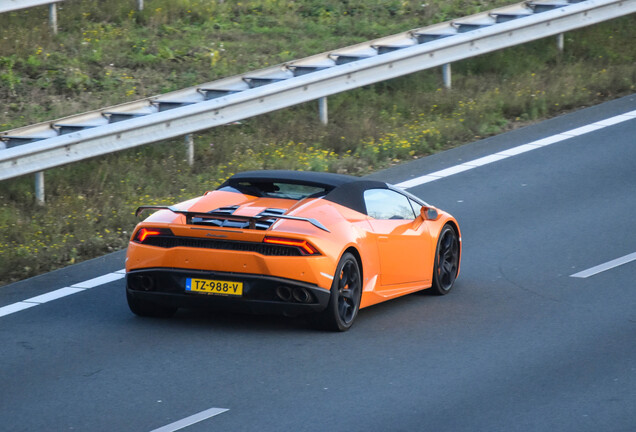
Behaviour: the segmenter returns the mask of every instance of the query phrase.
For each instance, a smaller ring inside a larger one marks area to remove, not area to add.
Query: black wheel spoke
[[[357,272],[353,271],[352,270],[349,276],[350,281],[349,282],[350,286],[355,287],[358,285],[359,280],[358,276],[359,276]]]
[[[444,251],[446,251],[450,249],[453,240],[452,238],[452,234],[448,233],[444,236],[443,243],[443,247]]]
[[[443,273],[447,275],[450,275],[452,271],[452,265],[450,262],[446,261],[442,264]]]
[[[347,287],[348,281],[348,275],[346,269],[344,269],[342,273],[342,276],[340,280],[339,285],[340,290],[342,290]]]
[[[351,308],[346,299],[341,298],[338,305],[339,313],[340,316],[343,321],[347,321],[349,317],[349,312]]]
[[[455,258],[457,257],[459,250],[459,246],[457,241],[454,241],[452,247],[452,253]]]
[[[350,289],[343,289],[340,293],[341,296],[345,299],[349,301],[353,301],[354,292]]]

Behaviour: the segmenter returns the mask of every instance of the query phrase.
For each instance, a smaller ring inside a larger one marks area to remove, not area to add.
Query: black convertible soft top
[[[323,187],[327,190],[331,190],[340,185],[361,180],[357,177],[348,175],[330,173],[303,171],[281,170],[260,170],[258,171],[248,171],[239,173],[234,175],[224,182],[219,188],[226,186],[235,186],[241,182],[263,183],[272,182],[277,182],[294,184]]]
[[[224,182],[218,189],[229,187],[238,188],[241,183],[253,183],[257,184],[270,183],[285,183],[320,187],[325,189],[324,199],[331,201],[365,214],[367,213],[363,197],[365,189],[387,189],[388,185],[383,182],[363,179],[353,176],[340,174],[317,172],[282,170],[263,170],[261,171],[248,171],[236,174]]]

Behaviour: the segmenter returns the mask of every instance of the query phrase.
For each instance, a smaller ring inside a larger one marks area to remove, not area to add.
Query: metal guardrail
[[[0,136],[6,148],[0,150],[0,181],[92,157],[192,133],[389,79],[569,31],[636,12],[636,0],[544,0],[524,2],[451,21],[409,31],[252,72],[141,100],[4,132]]]
[[[44,5],[49,5],[49,26],[54,34],[57,34],[57,9],[56,4],[65,0],[0,0],[0,14],[2,13]]]
[[[43,5],[57,3],[65,0],[0,0],[0,13],[29,8]]]

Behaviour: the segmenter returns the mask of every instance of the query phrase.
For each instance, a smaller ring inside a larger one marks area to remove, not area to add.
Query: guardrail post
[[[141,11],[143,10],[144,4],[143,0],[137,0],[138,10]]]
[[[45,205],[45,199],[44,176],[44,172],[40,171],[35,173],[35,193],[36,203],[39,205]]]
[[[562,53],[564,50],[564,35],[565,34],[561,33],[557,35],[557,46],[559,53]]]
[[[319,113],[320,121],[323,125],[327,125],[328,123],[328,112],[327,97],[322,97],[318,99],[319,105]]]
[[[452,64],[448,63],[442,66],[443,79],[444,87],[447,89],[451,89],[451,79],[452,81],[451,72],[451,65]]]
[[[58,33],[57,22],[57,12],[56,3],[52,3],[50,4],[49,5],[49,25],[53,34],[57,34]]]
[[[194,146],[193,135],[188,133],[185,137],[186,149],[186,158],[189,166],[193,166],[194,162]]]

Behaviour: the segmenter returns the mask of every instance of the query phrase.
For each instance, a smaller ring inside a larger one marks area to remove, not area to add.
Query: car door
[[[376,240],[380,262],[380,286],[384,287],[419,282],[430,282],[432,275],[431,265],[432,255],[431,248],[434,248],[427,224],[419,215],[420,205],[407,197],[391,189],[369,189],[364,192],[364,197],[367,213],[370,217],[369,222],[372,228],[372,234]]]

